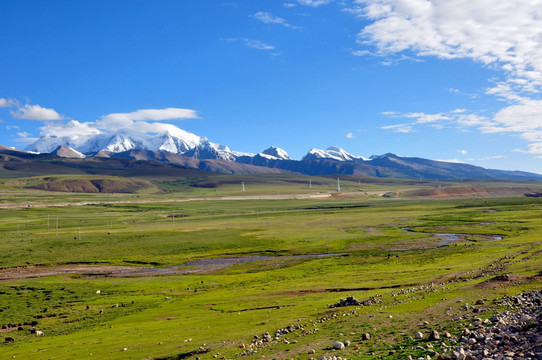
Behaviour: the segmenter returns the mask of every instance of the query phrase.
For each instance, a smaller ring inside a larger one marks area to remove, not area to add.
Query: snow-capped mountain
[[[282,149],[277,147],[272,146],[257,155],[272,160],[291,160],[291,158],[286,151]]]
[[[277,173],[286,172],[313,175],[345,175],[426,179],[493,179],[542,180],[542,175],[520,172],[490,170],[466,164],[458,164],[419,158],[398,156],[390,153],[378,156],[373,156],[369,159],[353,155],[338,147],[330,147],[325,150],[313,149],[300,161],[292,160],[286,151],[273,146],[256,155],[233,151],[229,147],[211,142],[207,138],[198,136],[168,124],[161,133],[148,133],[137,129],[106,133],[100,132],[87,135],[53,136],[44,136],[26,149],[32,152],[43,153],[52,153],[61,157],[69,157],[73,158],[95,156],[103,158],[123,158],[141,161],[150,160],[170,163],[189,168],[232,174]],[[12,150],[0,147],[0,151],[30,159],[40,156],[32,153]],[[74,159],[68,164],[75,165]]]
[[[241,156],[247,156],[251,157],[254,154],[232,151],[229,147],[211,142],[204,137],[200,144],[189,150],[181,154],[182,155],[199,159],[221,159],[225,160],[234,161]]]
[[[207,138],[196,135],[171,125],[165,132],[158,134],[151,134],[142,132],[125,130],[115,133],[102,133],[87,135],[56,136],[52,135],[42,136],[34,143],[28,146],[25,150],[41,153],[50,153],[60,146],[66,146],[83,154],[92,155],[102,152],[118,153],[136,149],[169,152],[204,159],[222,159],[234,161],[239,156],[254,155],[232,151],[226,146],[210,142]]]
[[[303,158],[303,160],[309,160],[330,159],[340,161],[347,161],[364,160],[368,160],[360,156],[355,156],[350,154],[344,150],[338,147],[332,146],[325,150],[318,149],[314,148],[309,151]]]

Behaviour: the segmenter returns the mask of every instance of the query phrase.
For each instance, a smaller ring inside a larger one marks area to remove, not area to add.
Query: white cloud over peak
[[[278,24],[283,26],[286,27],[294,29],[298,29],[300,28],[296,26],[289,23],[283,18],[278,17],[274,16],[267,12],[260,12],[262,11],[255,13],[252,17],[266,24]]]
[[[65,123],[61,122],[47,122],[43,128],[42,126],[40,135],[44,136],[45,135],[61,137],[74,135],[81,136],[96,135],[102,133],[98,128],[96,122],[80,122],[76,120],[71,120]]]
[[[114,113],[106,115],[101,118],[101,121],[137,121],[146,120],[157,121],[181,119],[197,118],[197,114],[195,110],[176,108],[166,108],[164,109],[143,109],[128,113]]]
[[[164,109],[143,109],[128,113],[113,113],[106,115],[95,121],[83,122],[75,120],[70,120],[66,122],[46,122],[44,126],[40,128],[40,135],[45,136],[68,137],[85,137],[102,134],[113,134],[117,132],[122,132],[138,134],[162,134],[168,132],[174,134],[183,131],[171,124],[160,122],[166,120],[197,118],[197,112],[189,109],[171,108]]]
[[[64,119],[64,116],[60,114],[53,109],[41,107],[40,105],[33,105],[25,104],[27,105],[20,106],[14,111],[10,112],[13,117],[19,119],[35,120],[44,121],[49,121],[60,120]]]

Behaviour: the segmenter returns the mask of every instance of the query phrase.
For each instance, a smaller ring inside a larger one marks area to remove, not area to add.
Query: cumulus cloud
[[[358,40],[363,43],[369,42],[377,47],[379,51],[393,53],[411,50],[422,56],[435,56],[443,59],[462,58],[469,58],[485,64],[497,64],[514,79],[522,79],[528,81],[525,85],[535,83],[542,84],[542,49],[540,45],[542,38],[542,24],[539,19],[542,15],[542,7],[540,1],[511,0],[497,3],[491,0],[369,0],[356,0],[363,8],[363,16],[373,21],[359,33]]]
[[[352,132],[347,133],[345,136],[347,139],[354,139],[355,137]]]
[[[376,55],[385,56],[403,56],[407,53],[422,57],[435,57],[441,59],[469,59],[502,72],[504,79],[492,82],[485,93],[496,97],[508,103],[489,118],[475,114],[448,114],[451,119],[440,119],[436,120],[455,121],[457,126],[474,127],[485,133],[509,132],[518,134],[529,143],[527,152],[542,154],[542,121],[541,116],[542,106],[542,1],[512,0],[501,2],[490,0],[354,0],[354,6],[343,10],[370,21],[359,33],[357,41],[365,47],[370,46],[375,50],[354,50],[352,54],[358,56]],[[450,89],[452,93],[462,94],[458,89]]]
[[[468,153],[468,151],[463,149],[464,150],[459,150],[457,151],[463,155],[467,155]]]
[[[60,137],[76,135],[79,136],[96,135],[102,133],[102,131],[98,129],[98,125],[97,122],[80,122],[76,120],[71,120],[65,123],[57,122],[48,122],[45,126],[41,128],[41,136],[47,135]]]
[[[166,108],[164,109],[143,109],[128,113],[114,113],[106,115],[101,118],[102,121],[137,121],[146,120],[157,121],[181,119],[197,118],[197,114],[195,110],[176,108]]]
[[[72,120],[65,122],[48,122],[41,128],[40,136],[55,136],[59,137],[70,136],[76,136],[85,137],[90,135],[107,134],[122,131],[145,134],[152,133],[158,134],[168,132],[175,132],[180,130],[177,127],[171,124],[159,122],[159,121],[197,118],[197,112],[189,109],[173,108],[168,108],[164,109],[143,109],[128,113],[113,113],[106,115],[95,121],[83,122]]]
[[[267,12],[258,12],[251,16],[266,24],[278,24],[283,26],[286,27],[294,29],[300,28],[296,26],[289,23],[283,18],[278,17],[274,16]]]
[[[60,114],[53,109],[41,107],[40,105],[32,105],[26,104],[18,107],[16,111],[12,111],[10,112],[13,117],[19,119],[35,120],[44,121],[49,121],[60,120],[64,119],[64,116]]]

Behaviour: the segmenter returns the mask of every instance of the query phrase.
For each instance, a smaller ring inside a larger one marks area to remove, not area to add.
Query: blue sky
[[[170,123],[238,151],[258,152],[272,145],[283,148],[294,158],[299,159],[311,149],[338,146],[355,155],[369,156],[387,153],[469,163],[490,168],[542,172],[542,23],[542,1],[512,0],[310,0],[258,1],[250,0],[118,1],[16,1],[0,1],[0,41],[3,50],[0,59],[0,144],[23,148],[43,134],[82,133],[99,125],[103,132],[110,114],[143,114],[138,110],[170,108],[170,112],[145,112],[146,117],[131,120]]]

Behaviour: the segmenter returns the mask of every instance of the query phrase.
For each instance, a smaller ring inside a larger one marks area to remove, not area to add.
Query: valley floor
[[[479,351],[464,330],[481,333],[515,320],[501,311],[521,311],[532,318],[516,321],[516,337],[526,338],[539,328],[539,313],[526,313],[535,300],[524,300],[524,306],[511,297],[542,287],[542,207],[538,198],[500,197],[458,199],[402,198],[320,194],[315,197],[305,195],[274,198],[252,195],[242,200],[236,197],[195,201],[154,201],[144,197],[128,202],[85,201],[81,206],[33,206],[0,210],[0,317],[1,335],[0,352],[4,358],[31,359],[172,359],[299,358],[398,359],[446,356],[462,348],[464,353]],[[442,247],[442,234],[463,234]],[[504,354],[504,346],[496,345],[489,358]],[[532,348],[523,358],[536,358],[539,348]],[[348,345],[341,350],[332,349],[336,340]],[[440,339],[428,338],[436,330]],[[65,196],[58,204],[70,202]]]

